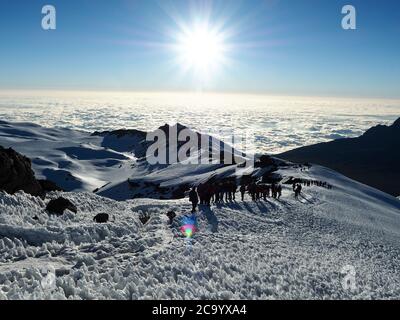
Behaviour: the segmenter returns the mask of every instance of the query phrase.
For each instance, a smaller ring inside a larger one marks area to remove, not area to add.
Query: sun
[[[179,63],[186,72],[190,70],[202,78],[210,77],[214,74],[225,64],[227,59],[226,54],[227,48],[223,34],[216,29],[211,28],[206,24],[202,24],[191,28],[187,28],[179,35],[177,43],[177,50]]]

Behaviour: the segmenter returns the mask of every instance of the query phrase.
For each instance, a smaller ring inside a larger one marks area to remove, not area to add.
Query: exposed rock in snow
[[[52,200],[47,204],[46,208],[46,212],[47,211],[51,214],[63,215],[64,211],[68,210],[74,213],[77,213],[77,207],[69,200],[62,197],[60,197]]]
[[[96,215],[93,219],[93,221],[97,222],[98,223],[107,223],[109,220],[109,214],[105,213],[100,213]]]
[[[44,193],[40,183],[36,179],[34,173],[31,168],[31,161],[26,157],[11,149],[5,149],[0,146],[0,189],[12,194],[20,190],[35,196],[42,196]]]

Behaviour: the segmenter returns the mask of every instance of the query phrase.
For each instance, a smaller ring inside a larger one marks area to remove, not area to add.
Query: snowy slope
[[[92,136],[88,133],[61,128],[45,128],[31,123],[11,123],[0,121],[0,144],[4,147],[10,147],[30,158],[32,162],[32,166],[37,178],[51,180],[67,191],[91,191],[107,183],[111,180],[126,177],[129,173],[131,165],[136,161],[132,154],[118,152],[101,146],[102,137]]]
[[[0,298],[11,299],[45,298],[64,299],[211,299],[339,299],[400,298],[400,200],[346,178],[320,166],[305,172],[295,168],[281,169],[280,174],[287,176],[291,175],[330,182],[335,187],[331,190],[314,186],[306,187],[300,200],[294,199],[290,186],[285,186],[281,200],[235,202],[201,209],[198,214],[199,230],[190,243],[179,234],[180,219],[191,210],[187,200],[162,200],[140,199],[118,202],[89,193],[63,193],[79,207],[77,215],[69,213],[60,218],[49,217],[44,212],[45,204],[60,193],[51,193],[44,201],[21,193],[12,196],[0,193]],[[352,291],[342,288],[343,272],[348,265],[354,267],[356,288]],[[43,270],[45,266],[56,269],[55,287],[42,289]],[[92,217],[99,212],[110,213],[115,221],[101,225],[92,222]],[[173,210],[179,215],[171,228],[168,224],[165,212]],[[151,214],[150,220],[144,227],[138,218],[141,211]],[[39,221],[32,219],[37,214]]]
[[[32,167],[38,179],[49,179],[67,191],[93,191],[102,196],[121,201],[139,197],[169,198],[184,185],[198,183],[215,175],[223,177],[235,175],[237,165],[191,165],[176,163],[169,165],[149,165],[146,158],[146,149],[149,144],[146,140],[146,133],[138,130],[118,130],[110,132],[98,132],[92,133],[61,128],[51,129],[28,123],[12,123],[0,121],[0,145],[4,147],[11,147],[32,160]],[[203,157],[204,152],[201,148],[190,159]],[[174,126],[181,130],[186,127],[178,124]],[[221,146],[221,151],[224,145],[222,141],[217,141]],[[169,126],[164,126],[160,129],[169,130]],[[201,135],[209,138],[209,135]]]

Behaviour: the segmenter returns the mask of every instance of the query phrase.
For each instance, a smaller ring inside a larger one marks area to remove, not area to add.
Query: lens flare
[[[184,236],[188,239],[191,239],[197,231],[197,219],[195,215],[190,215],[192,216],[187,216],[183,217],[182,222],[183,225],[182,226],[180,229],[180,230]]]

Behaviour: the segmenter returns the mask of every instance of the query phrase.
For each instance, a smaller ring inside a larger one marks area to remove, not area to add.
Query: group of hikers
[[[189,200],[192,204],[192,212],[195,212],[198,204],[211,206],[211,203],[217,204],[227,202],[235,201],[235,194],[239,191],[241,195],[241,200],[244,201],[245,192],[248,192],[254,202],[261,199],[267,200],[270,197],[278,199],[282,196],[282,185],[275,183],[269,184],[252,182],[248,184],[241,184],[238,190],[236,180],[225,180],[227,181],[215,182],[216,183],[209,182],[200,184],[196,187],[192,188],[189,194]]]
[[[253,201],[264,200],[268,198],[280,199],[282,195],[282,185],[279,183],[274,183],[270,184],[252,181],[248,183],[242,183],[239,188],[235,179],[227,179],[222,181],[209,181],[192,188],[189,194],[189,200],[192,204],[192,212],[195,212],[198,204],[209,206],[213,203],[216,204],[224,203],[235,201],[235,194],[239,191],[241,196],[241,200],[244,201],[244,198],[247,191]],[[328,189],[332,189],[332,185],[322,181],[298,178],[287,182],[291,183],[295,198],[298,199],[304,186],[308,187],[313,186],[323,187]]]
[[[296,179],[296,183],[303,184],[301,185],[309,187],[312,186],[316,186],[325,188],[330,189],[332,189],[332,185],[326,182],[315,180],[310,180],[299,178],[300,179]]]
[[[249,193],[253,201],[256,201],[261,199],[262,197],[265,201],[268,196],[268,198],[272,196],[272,198],[279,199],[282,195],[282,186],[279,184],[273,183],[272,185],[261,183],[255,184],[257,183],[252,183],[248,185],[247,190]],[[242,185],[240,189],[242,201],[244,200],[244,195],[246,191],[246,186]]]
[[[228,180],[226,181],[218,182],[212,183],[214,182],[208,182],[203,184],[199,184],[197,188],[197,192],[199,200],[200,200],[200,204],[209,206],[213,203],[218,203],[231,201],[235,201],[235,195],[237,191],[237,187],[236,180]]]

